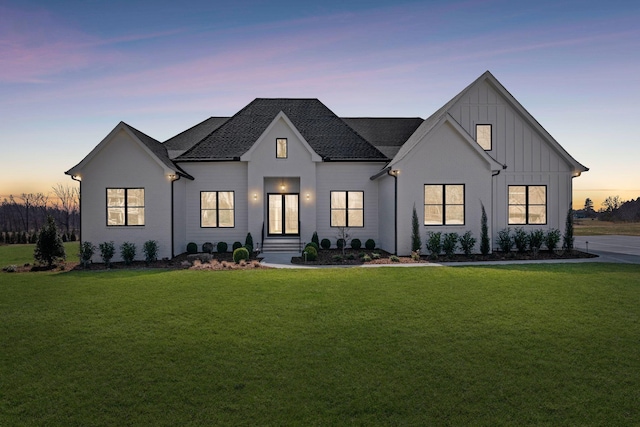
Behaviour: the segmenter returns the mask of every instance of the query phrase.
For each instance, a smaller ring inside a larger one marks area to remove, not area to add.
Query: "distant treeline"
[[[65,186],[58,184],[53,190],[53,195],[46,195],[42,193],[24,193],[18,196],[9,195],[0,202],[0,243],[26,243],[33,242],[38,231],[46,222],[47,216],[52,216],[65,240],[75,240],[80,224],[79,203],[78,192],[76,188]]]
[[[624,222],[640,222],[640,196],[637,200],[622,201],[619,196],[610,196],[602,203],[602,207],[597,211],[594,210],[592,201],[588,197],[585,201],[585,205],[583,209],[575,211],[577,218],[596,218],[603,221]]]

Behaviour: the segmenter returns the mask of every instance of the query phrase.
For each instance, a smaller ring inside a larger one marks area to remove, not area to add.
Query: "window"
[[[424,189],[424,225],[464,225],[465,218],[464,205],[464,185],[460,184],[450,185],[444,184],[425,184]]]
[[[364,206],[363,202],[364,194],[362,191],[331,191],[331,227],[364,227]]]
[[[484,150],[488,151],[492,149],[492,125],[488,124],[476,124],[476,141]]]
[[[546,186],[534,185],[508,186],[508,224],[547,224],[546,213]]]
[[[287,158],[288,156],[288,151],[287,142],[288,142],[286,138],[277,138],[276,141],[276,158]]]
[[[230,228],[234,227],[234,191],[214,192],[202,192],[201,194],[201,227],[213,227]]]
[[[107,226],[141,226],[145,225],[145,209],[144,188],[107,188]]]

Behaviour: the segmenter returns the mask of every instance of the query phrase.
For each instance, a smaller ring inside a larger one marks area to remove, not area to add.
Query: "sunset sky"
[[[640,139],[638,135],[640,87],[640,2],[636,1],[379,1],[130,1],[0,0],[0,156],[3,173],[0,182],[0,197],[27,192],[49,192],[55,183],[76,184],[62,172],[74,166],[122,120],[161,141],[211,116],[231,116],[256,97],[317,97],[339,116],[427,117],[485,71],[489,69],[560,144],[591,170],[574,180],[574,206],[581,207],[586,197],[593,198],[598,209],[604,196],[620,195],[623,200],[640,197]]]

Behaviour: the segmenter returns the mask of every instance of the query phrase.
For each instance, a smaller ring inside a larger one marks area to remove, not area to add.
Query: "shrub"
[[[241,260],[245,260],[245,261],[249,259],[249,254],[248,250],[244,247],[241,246],[234,249],[233,254],[233,259],[236,264],[240,263]]]
[[[356,238],[351,241],[351,248],[357,250],[361,248],[362,244],[360,239],[359,239]]]
[[[158,253],[159,251],[158,242],[154,240],[149,240],[144,243],[143,248],[143,252],[145,255],[145,259],[146,263],[149,263],[157,261]]]
[[[472,231],[467,231],[464,235],[460,236],[459,240],[460,246],[463,252],[466,256],[470,256],[472,253],[476,243],[476,239],[472,235]]]
[[[244,247],[248,250],[250,254],[253,253],[253,249],[254,245],[252,235],[251,237],[251,233],[248,233],[245,239],[245,242]]]
[[[442,250],[441,236],[441,232],[428,232],[426,244],[426,249],[429,251],[432,258],[436,259]]]
[[[519,227],[514,229],[513,241],[516,247],[518,252],[522,253],[526,251],[529,245],[529,237],[525,230],[521,227]]]
[[[221,242],[223,241],[219,242],[218,241],[216,248],[218,253],[226,253],[228,249],[228,244],[225,242]]]
[[[359,258],[363,258],[366,254],[363,252],[359,252],[358,255]]]
[[[510,228],[506,228],[499,231],[498,234],[497,243],[500,250],[506,253],[510,252],[513,245],[513,239],[510,232]]]
[[[411,254],[411,259],[415,261],[420,261],[420,251],[418,250],[416,251],[412,251]]]
[[[342,255],[336,254],[337,255],[333,255],[332,260],[335,262],[342,262],[343,260],[343,259]]]
[[[560,232],[558,229],[549,229],[546,234],[544,240],[544,242],[546,246],[549,251],[554,251],[557,247],[561,237]]]
[[[202,246],[202,252],[206,253],[210,253],[209,254],[213,252],[213,244],[210,242],[205,242]],[[188,250],[188,247],[187,248]]]
[[[532,230],[529,234],[529,246],[531,250],[535,252],[540,250],[541,247],[543,243],[545,235],[543,230],[539,229],[535,230]]]
[[[448,233],[444,234],[442,244],[442,249],[447,257],[451,257],[455,252],[457,248],[458,244],[459,235],[453,231],[452,233]]]
[[[104,242],[99,244],[100,254],[101,252],[101,257],[107,268],[110,266],[111,259],[112,259],[115,253],[115,246],[113,241],[108,242]]]
[[[362,258],[363,262],[369,262],[373,259],[370,256],[365,254]]]
[[[400,261],[399,257],[395,255],[391,255],[389,259],[390,259],[391,262],[400,262]]]
[[[188,254],[193,254],[197,253],[197,244],[193,242],[189,242],[191,243],[188,243],[186,248]]]
[[[315,243],[317,245],[316,248],[316,249],[319,248],[320,243],[319,238],[317,232],[318,231],[314,231],[313,235],[312,236],[311,242]]]
[[[320,243],[320,246],[325,250],[330,248],[331,247],[331,243],[329,239],[325,238],[323,238]]]
[[[411,246],[411,250],[415,252],[420,250],[422,246],[422,243],[420,235],[420,227],[418,217],[416,212],[415,203],[413,207],[412,218],[412,229]]]
[[[130,265],[135,258],[137,249],[134,243],[124,242],[120,247],[120,254],[125,264],[126,265]]]
[[[567,213],[565,225],[565,230],[563,236],[563,249],[571,251],[574,247],[574,233],[573,216],[573,212],[571,208],[570,208]]]
[[[232,245],[232,251],[234,251],[239,248],[243,247],[242,243],[238,241],[235,241]]]
[[[345,242],[346,242],[344,238],[338,238],[336,242],[336,247],[339,249],[343,249],[345,246]]]
[[[79,249],[79,255],[80,263],[84,269],[89,265],[94,254],[96,248],[91,242],[85,241],[80,244]]]
[[[367,239],[365,243],[365,248],[368,250],[374,250],[376,245],[375,241],[372,239]]]
[[[345,258],[348,260],[355,260],[356,258],[355,254],[351,253],[347,254]]]
[[[314,242],[310,242],[305,245],[305,248],[309,246],[315,247],[314,248],[316,251],[317,253],[319,250],[319,246]]]
[[[303,259],[305,259],[305,261],[314,261],[316,260],[318,256],[318,252],[314,245],[313,241],[312,243],[307,244],[303,252]],[[305,258],[305,254],[306,252],[306,256]]]
[[[9,265],[5,267],[4,266],[2,270],[6,272],[11,273],[16,272],[18,268],[17,265]]]
[[[77,238],[74,231],[72,231],[69,237],[69,239],[71,242],[75,242],[77,239]]]
[[[488,231],[487,217],[485,209],[483,205],[481,205],[482,210],[481,223],[481,239],[480,248],[481,254],[485,256],[489,254],[491,247]]]
[[[372,259],[380,259],[381,257],[380,253],[375,253],[375,252],[371,254]]]
[[[53,217],[47,215],[47,222],[42,227],[39,233],[34,252],[34,259],[39,262],[47,265],[47,267],[51,267],[57,260],[62,260],[66,259],[66,255],[63,243],[58,231]]]

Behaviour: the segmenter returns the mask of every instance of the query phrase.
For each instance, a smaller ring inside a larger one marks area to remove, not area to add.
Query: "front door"
[[[299,235],[299,194],[268,194],[268,235]]]

